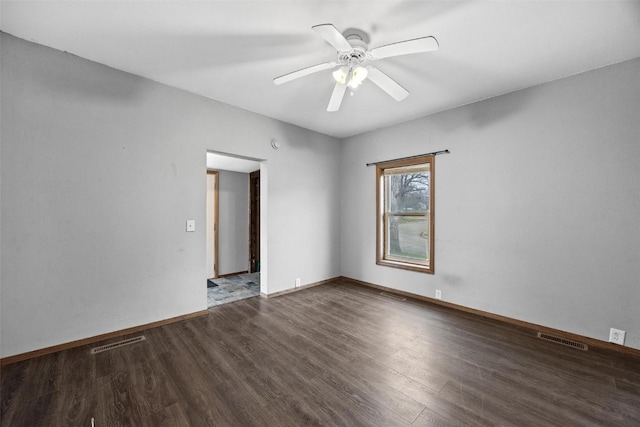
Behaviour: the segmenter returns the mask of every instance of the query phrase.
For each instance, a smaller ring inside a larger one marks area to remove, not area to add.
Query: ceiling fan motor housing
[[[356,28],[348,28],[342,32],[345,39],[350,42],[353,40],[359,40],[365,43],[365,47],[370,42],[370,38],[368,33]]]
[[[339,63],[345,66],[352,67],[360,64],[369,58],[367,54],[368,52],[368,44],[370,40],[369,35],[364,31],[354,28],[349,28],[342,33],[344,37],[352,47],[351,52],[340,52],[338,56]]]

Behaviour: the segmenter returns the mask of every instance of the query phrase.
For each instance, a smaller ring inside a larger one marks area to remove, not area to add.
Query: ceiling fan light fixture
[[[349,82],[349,86],[354,89],[358,87],[367,77],[369,71],[365,68],[360,66],[361,67],[356,67],[353,71]]]
[[[349,74],[349,70],[346,66],[342,66],[336,70],[332,73],[334,78],[336,82],[340,84],[344,84],[347,82],[347,78]]]

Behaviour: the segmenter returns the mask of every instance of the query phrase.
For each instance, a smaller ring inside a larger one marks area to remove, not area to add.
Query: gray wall
[[[219,232],[218,251],[219,275],[227,274],[249,270],[249,253],[248,249],[249,241],[249,174],[227,171],[220,171],[218,179],[219,197]]]
[[[382,130],[353,137],[342,143],[342,275],[433,298],[436,289],[441,289],[445,301],[607,341],[610,326],[627,331],[627,345],[640,349],[640,63],[638,59],[480,102]],[[434,151],[450,148],[451,154],[436,157],[436,241],[435,276],[375,265],[375,167],[365,167],[365,163]]]
[[[206,248],[205,243],[206,151],[210,150],[261,159],[262,246],[262,290],[271,293],[293,288],[297,276],[305,284],[339,276],[339,213],[335,202],[339,189],[339,140],[276,121],[7,35],[1,36],[1,208],[0,357],[4,357],[206,309]],[[185,219],[196,219],[196,233],[185,233]],[[270,142],[275,137],[283,143],[278,151],[271,149]]]
[[[171,88],[64,53],[1,34],[0,213],[0,357],[4,357],[206,309],[205,202],[206,149],[261,159],[262,291],[270,293],[293,288],[296,276],[305,284],[343,275],[428,296],[441,288],[446,301],[605,340],[610,326],[626,330],[628,345],[640,349],[640,286],[640,143],[640,60],[635,60],[341,141]],[[436,272],[435,276],[375,266],[374,169],[363,166],[367,162],[443,149],[453,152],[436,159]],[[196,219],[196,233],[185,233],[185,219]],[[283,142],[280,151],[269,148],[272,137]]]

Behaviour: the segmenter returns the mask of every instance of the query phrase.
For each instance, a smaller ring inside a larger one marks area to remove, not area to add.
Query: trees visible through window
[[[433,156],[424,156],[415,158],[381,163],[377,165],[377,264],[385,265],[430,273],[434,271],[433,259],[434,245],[434,222],[433,213],[434,196],[433,175],[434,167]]]

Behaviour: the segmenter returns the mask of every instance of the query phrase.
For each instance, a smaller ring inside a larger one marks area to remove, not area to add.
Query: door
[[[250,271],[251,273],[260,271],[260,171],[258,170],[251,173],[249,177],[249,193],[250,201],[249,205],[250,209],[249,216],[249,222],[250,226],[249,235],[249,251]]]

